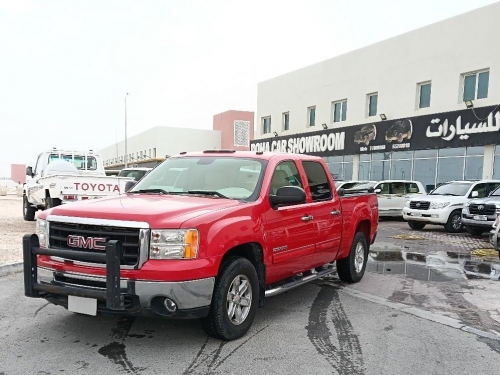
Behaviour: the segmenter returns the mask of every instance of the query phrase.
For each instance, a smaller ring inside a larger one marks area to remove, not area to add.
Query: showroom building
[[[351,180],[412,179],[421,181],[428,190],[440,183],[451,180],[500,179],[500,57],[500,50],[497,46],[500,3],[496,3],[313,65],[260,83],[258,87],[257,125],[255,140],[251,142],[251,149],[306,153],[324,157],[336,179]]]

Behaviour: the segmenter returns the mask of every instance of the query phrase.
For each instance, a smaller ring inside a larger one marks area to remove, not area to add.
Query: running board
[[[329,267],[321,271],[312,271],[314,273],[294,279],[294,280],[287,283],[278,287],[271,289],[265,291],[265,297],[271,297],[283,293],[314,280],[328,275],[336,271],[336,267],[332,265],[327,266]]]

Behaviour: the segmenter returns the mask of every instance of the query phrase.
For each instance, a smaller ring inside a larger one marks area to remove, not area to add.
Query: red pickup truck
[[[247,332],[254,319],[257,307],[263,306],[265,297],[275,295],[337,270],[340,279],[351,283],[360,281],[365,271],[369,247],[375,240],[378,222],[378,208],[376,194],[337,191],[327,167],[322,158],[295,154],[212,150],[198,153],[182,153],[163,162],[123,195],[61,206],[42,212],[38,217],[35,234],[23,236],[25,296],[45,299],[74,312],[89,314],[106,313],[160,316],[174,318],[201,318],[203,327],[209,336],[227,340],[239,338]]]

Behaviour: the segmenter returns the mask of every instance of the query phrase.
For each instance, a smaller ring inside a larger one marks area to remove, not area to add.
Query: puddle
[[[478,279],[500,280],[500,261],[498,258],[498,253],[492,254],[486,249],[478,249],[471,253],[467,253],[440,251],[429,253],[424,253],[411,251],[406,247],[400,247],[393,244],[382,247],[378,246],[370,249],[366,272],[385,274],[404,275],[415,280],[442,282],[457,280]],[[491,257],[496,254],[496,258]]]

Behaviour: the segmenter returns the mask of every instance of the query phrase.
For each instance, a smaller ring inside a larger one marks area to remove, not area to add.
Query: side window
[[[40,164],[40,160],[42,155],[39,155],[37,159],[37,161],[35,165],[34,172],[33,170],[34,175],[37,175],[39,171],[37,170],[41,167]]]
[[[282,187],[287,186],[294,186],[303,187],[301,181],[298,170],[294,162],[290,161],[286,161],[279,164],[274,171],[273,176],[271,182],[271,194],[276,194],[277,190]]]
[[[482,198],[486,197],[488,193],[488,189],[487,184],[483,183],[476,185],[471,192],[470,197],[472,197],[472,193],[475,191],[479,192],[477,198]]]
[[[406,193],[419,193],[419,188],[417,184],[415,183],[406,183]]]
[[[381,190],[379,194],[389,194],[389,184],[387,183],[382,183],[377,186],[376,189],[380,189]]]
[[[391,183],[391,194],[405,194],[405,184],[401,182],[395,182]]]
[[[317,162],[305,161],[303,164],[310,187],[311,192],[313,201],[318,201],[331,200],[333,195],[332,194],[332,189],[329,183],[326,172],[321,163]]]

